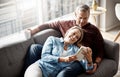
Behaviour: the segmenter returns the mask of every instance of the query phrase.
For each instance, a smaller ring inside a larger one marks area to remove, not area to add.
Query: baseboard
[[[108,27],[104,28],[98,28],[102,31],[106,31],[104,32],[109,31],[119,26],[120,26],[120,22],[117,22],[117,23]]]

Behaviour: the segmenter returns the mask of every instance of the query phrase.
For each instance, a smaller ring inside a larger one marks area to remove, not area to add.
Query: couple
[[[85,50],[83,50],[83,54],[85,55],[85,59],[83,59],[80,61],[78,61],[76,55],[75,55],[77,52],[79,48],[77,45],[80,41],[81,42],[83,35],[83,31],[80,27],[76,26],[73,27],[68,30],[67,31],[63,39],[62,37],[60,38],[52,36],[48,37],[48,38],[45,43],[43,47],[42,52],[41,59],[40,59],[28,67],[25,73],[25,77],[68,77],[72,76],[70,77],[75,77],[79,74],[85,71],[90,70],[93,68],[92,57],[92,52],[90,48],[88,47],[84,47]],[[87,52],[88,49],[91,52]],[[87,54],[90,53],[90,55]],[[78,69],[75,69],[76,68]]]
[[[80,46],[80,44],[85,45],[83,46],[89,47],[92,49],[90,50],[91,49],[88,50],[89,52],[92,51],[92,57],[93,66],[94,66],[92,70],[87,71],[87,73],[91,74],[95,72],[99,66],[104,54],[103,39],[103,38],[99,30],[93,25],[88,22],[89,17],[90,13],[90,8],[86,5],[83,4],[83,5],[78,6],[75,11],[76,20],[74,20],[60,21],[49,23],[43,24],[34,29],[33,30],[29,29],[30,30],[32,35],[33,35],[38,32],[45,29],[50,28],[52,28],[61,32],[64,38],[65,36],[65,34],[67,30],[75,25],[76,25],[82,28],[83,30],[84,28],[84,34],[83,38],[79,44],[78,42],[78,46]],[[36,45],[31,45],[30,50],[27,55],[28,55],[26,59],[26,67],[33,63],[37,60],[40,59],[41,55],[39,54],[41,54],[42,46],[39,44],[34,44]],[[91,53],[87,53],[88,57],[89,55],[90,57]],[[75,63],[77,63],[76,61]],[[80,70],[79,68],[78,70]]]

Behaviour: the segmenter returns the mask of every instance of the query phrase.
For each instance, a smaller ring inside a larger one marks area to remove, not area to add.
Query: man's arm
[[[33,35],[39,32],[40,31],[47,29],[51,29],[49,28],[54,29],[61,32],[63,36],[65,34],[66,30],[75,25],[75,20],[62,20],[60,21],[51,22],[43,24],[42,24],[38,26],[37,27],[32,29],[27,29],[31,31],[31,35]]]
[[[94,42],[95,40],[94,44],[96,48],[94,49],[96,49],[96,53],[98,53],[94,56],[96,56],[93,66],[94,66],[93,70],[90,70],[86,72],[89,74],[95,73],[101,62],[103,58],[104,54],[104,41],[102,35],[99,30],[96,30],[96,35],[95,33]]]
[[[99,32],[101,31],[98,31],[97,35],[96,38],[97,36],[96,41],[96,45],[97,53],[98,51],[95,61],[96,65],[97,63],[97,67],[98,67],[102,60],[104,55],[104,40],[101,33]]]
[[[31,34],[32,35],[33,35],[43,30],[51,28],[56,29],[58,29],[58,25],[57,27],[58,22],[53,22],[49,23],[45,23],[33,28],[29,29],[26,30],[30,30]]]

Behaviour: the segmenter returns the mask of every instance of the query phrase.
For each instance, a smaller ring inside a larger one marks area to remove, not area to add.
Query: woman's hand
[[[78,58],[74,55],[70,55],[72,56],[62,57],[60,57],[59,60],[59,62],[69,62],[74,61]]]
[[[83,53],[86,58],[89,64],[90,62],[90,64],[93,63],[92,60],[92,49],[89,47],[85,47],[85,49]],[[93,65],[93,69],[91,70],[86,71],[87,74],[92,74],[96,72],[97,68],[97,64],[95,62]]]
[[[77,59],[76,55],[73,55],[69,56],[69,62],[77,60]]]
[[[92,49],[89,47],[85,47],[85,48],[82,53],[86,58],[88,62],[88,63],[92,63]]]

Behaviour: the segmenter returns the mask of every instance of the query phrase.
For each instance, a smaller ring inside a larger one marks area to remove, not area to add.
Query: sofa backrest
[[[60,37],[62,36],[60,32],[53,29],[48,29],[44,30],[40,32],[33,36],[33,38],[35,42],[35,43],[42,44],[43,45],[46,40],[49,36],[53,36]]]
[[[33,43],[34,43],[33,39],[29,39],[29,40],[17,42],[18,43],[12,43],[6,46],[5,47],[5,43],[4,46],[0,47],[0,77],[20,77],[20,75],[22,71],[23,66],[26,53],[29,46]],[[16,40],[20,40],[22,37],[18,39],[14,39],[14,42]],[[12,40],[8,40],[6,41],[10,41]]]

